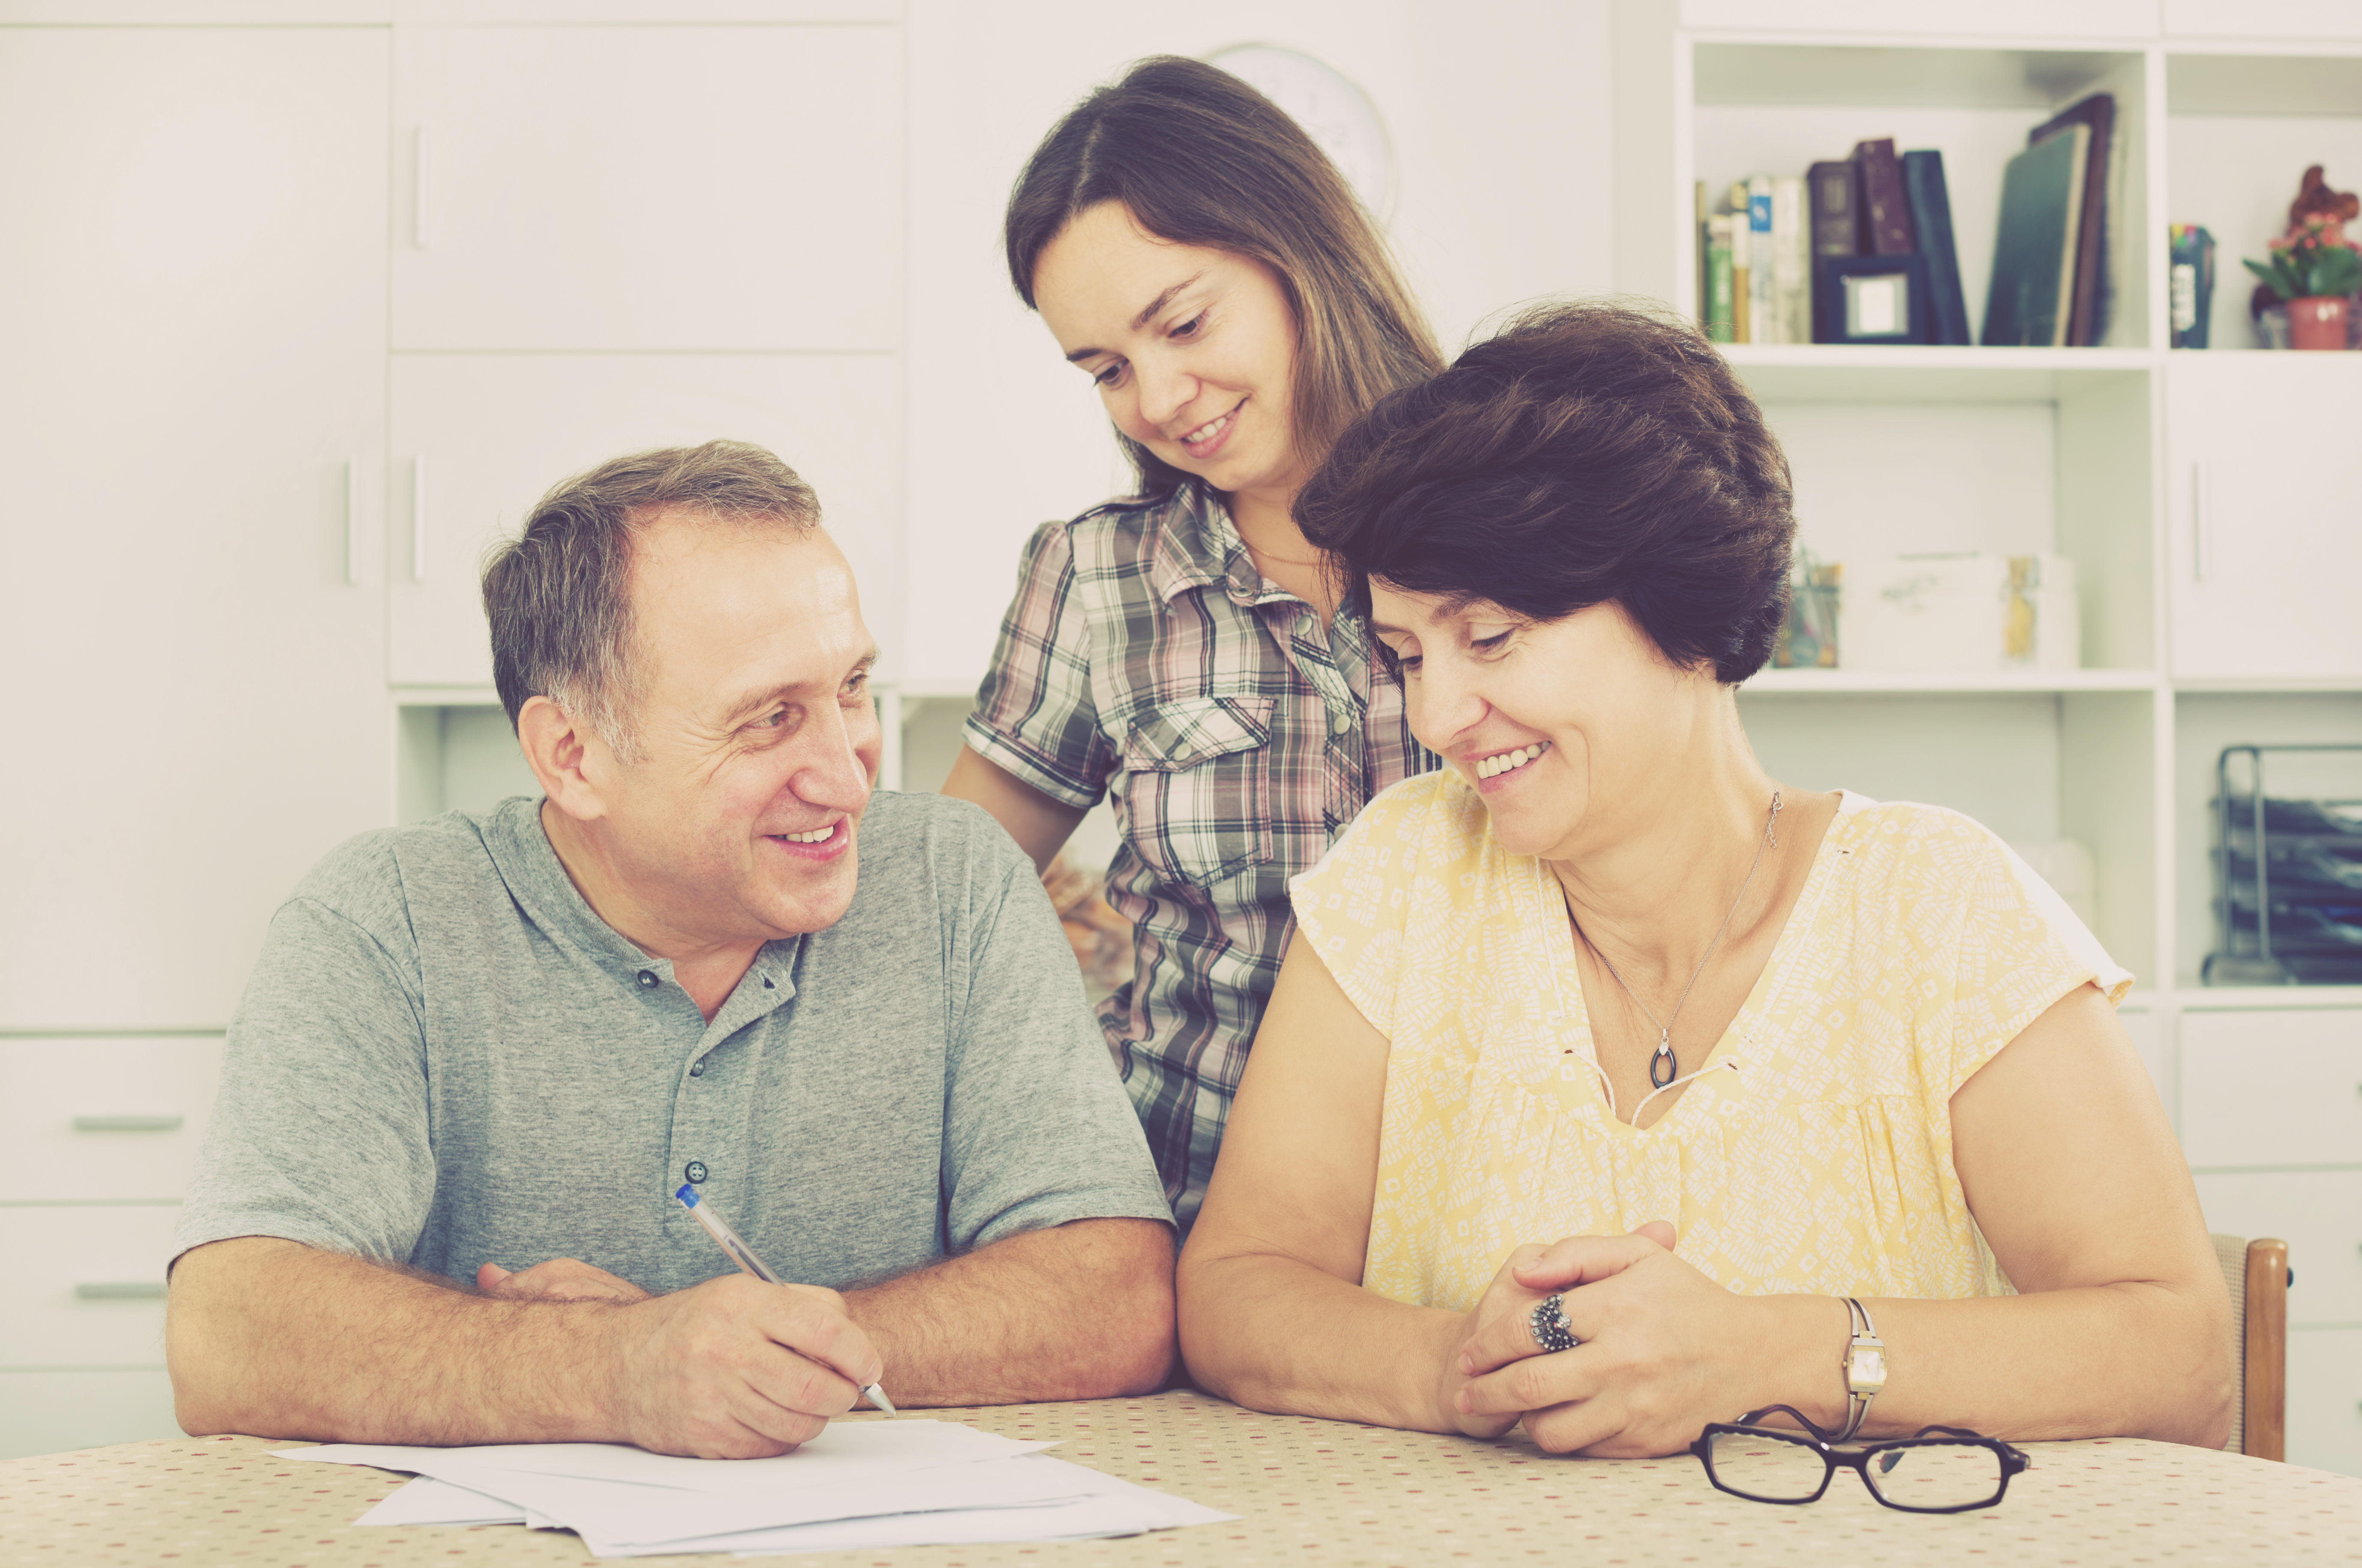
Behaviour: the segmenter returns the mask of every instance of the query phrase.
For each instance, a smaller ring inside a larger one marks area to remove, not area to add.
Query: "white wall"
[[[1123,470],[1087,381],[1066,365],[1009,286],[999,237],[1002,205],[1023,161],[1061,113],[1133,59],[1158,52],[1201,56],[1233,43],[1269,42],[1319,56],[1362,85],[1388,126],[1397,165],[1389,233],[1448,349],[1503,305],[1549,293],[1604,291],[1610,283],[1609,0],[1481,0],[1448,7],[1409,0],[1224,0],[1171,8],[1033,0],[1015,28],[1007,8],[950,0],[910,0],[909,19],[911,131],[910,563],[903,679],[915,690],[965,690],[980,675],[1014,579],[1018,548],[1034,525],[1092,506],[1119,486]]]

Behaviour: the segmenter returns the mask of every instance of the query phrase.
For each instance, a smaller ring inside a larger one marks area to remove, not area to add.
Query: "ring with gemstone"
[[[1529,1329],[1535,1340],[1546,1352],[1556,1353],[1573,1348],[1582,1342],[1571,1331],[1562,1309],[1563,1294],[1554,1294],[1536,1306],[1529,1317]]]

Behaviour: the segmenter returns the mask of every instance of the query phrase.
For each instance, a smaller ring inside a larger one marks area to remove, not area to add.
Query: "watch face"
[[[1880,1347],[1854,1346],[1849,1349],[1848,1373],[1849,1386],[1856,1391],[1873,1392],[1882,1387],[1886,1375],[1886,1364],[1883,1349]]]
[[[1292,50],[1260,43],[1228,47],[1207,57],[1209,62],[1247,82],[1287,113],[1334,163],[1374,219],[1385,221],[1393,192],[1394,167],[1389,139],[1374,105],[1357,84],[1321,61]]]

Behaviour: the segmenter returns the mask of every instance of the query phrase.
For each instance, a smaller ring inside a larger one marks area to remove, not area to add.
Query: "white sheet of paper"
[[[665,1543],[707,1536],[833,1519],[1043,1502],[1086,1495],[1091,1472],[1061,1463],[1046,1471],[1026,1467],[1021,1457],[847,1481],[822,1491],[784,1490],[768,1496],[712,1494],[503,1471],[446,1461],[437,1463],[439,1477],[545,1516],[559,1518],[598,1547],[671,1548]]]
[[[279,1452],[281,1457],[412,1471],[424,1478],[378,1505],[364,1523],[508,1522],[575,1529],[594,1553],[606,1558],[683,1551],[769,1552],[846,1546],[1079,1539],[1217,1520],[1231,1517],[1038,1452],[1050,1445],[1001,1439],[953,1422],[906,1421],[838,1424],[794,1453],[753,1462],[686,1460],[610,1444],[493,1445],[453,1448],[348,1443]]]
[[[472,1465],[585,1480],[625,1483],[704,1492],[772,1495],[785,1488],[826,1488],[844,1480],[1024,1454],[1054,1445],[1003,1438],[956,1423],[927,1419],[833,1423],[819,1436],[790,1453],[764,1459],[707,1460],[657,1454],[626,1445],[597,1443],[512,1444],[447,1447],[340,1443],[276,1452],[278,1457],[434,1474],[434,1463],[451,1458]]]
[[[527,1522],[524,1510],[502,1501],[433,1477],[418,1476],[385,1498],[355,1523],[366,1526],[402,1526],[465,1525]]]

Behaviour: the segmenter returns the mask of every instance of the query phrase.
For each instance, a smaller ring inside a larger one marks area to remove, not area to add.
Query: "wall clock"
[[[1336,165],[1373,216],[1383,223],[1388,215],[1394,190],[1394,163],[1389,138],[1374,104],[1356,83],[1320,60],[1294,50],[1265,44],[1242,44],[1216,50],[1206,61],[1246,81],[1290,115]]]

